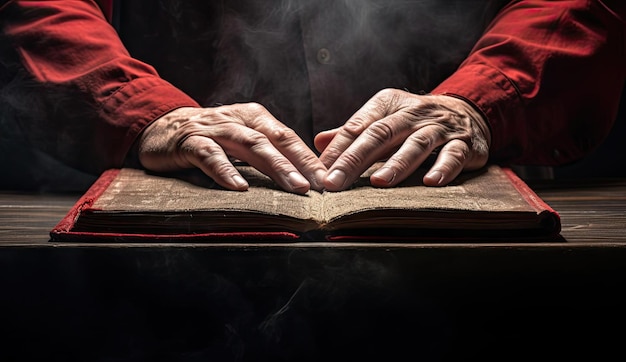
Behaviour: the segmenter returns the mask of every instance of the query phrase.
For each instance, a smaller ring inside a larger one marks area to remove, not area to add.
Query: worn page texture
[[[395,188],[375,188],[369,185],[367,172],[351,189],[341,192],[324,192],[324,218],[327,223],[341,216],[367,210],[394,210],[453,211],[457,213],[470,212],[535,212],[511,183],[507,175],[497,166],[491,166],[482,170],[462,174],[452,183],[443,187],[430,187],[422,185],[422,179],[426,170],[419,170],[407,180]]]
[[[191,211],[251,211],[263,214],[285,216],[297,219],[310,219],[312,210],[315,214],[316,207],[311,206],[318,203],[319,193],[310,193],[306,195],[298,195],[280,190],[271,180],[261,173],[250,168],[241,173],[254,186],[243,192],[225,190],[214,185],[205,185],[208,179],[198,175],[191,177],[165,177],[148,174],[141,170],[133,169],[122,169],[110,186],[93,205],[94,210],[150,213],[155,212],[162,212],[183,213]]]

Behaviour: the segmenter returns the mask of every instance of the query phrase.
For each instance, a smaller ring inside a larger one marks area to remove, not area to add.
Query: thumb
[[[335,129],[327,130],[328,131],[323,131],[317,134],[314,139],[314,145],[315,147],[320,153],[323,152],[333,139],[340,129],[336,128]]]

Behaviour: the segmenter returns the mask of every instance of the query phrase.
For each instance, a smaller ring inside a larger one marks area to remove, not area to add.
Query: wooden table
[[[624,360],[626,351],[626,180],[607,180],[543,182],[530,185],[561,215],[565,242],[539,243],[481,243],[359,244],[307,243],[283,244],[135,244],[49,243],[48,233],[80,195],[47,195],[0,193],[0,331],[0,361],[27,360],[99,361],[232,361],[427,360],[562,360],[569,358],[594,360]]]

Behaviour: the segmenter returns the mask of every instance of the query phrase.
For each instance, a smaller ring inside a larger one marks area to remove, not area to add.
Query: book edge
[[[289,232],[224,232],[189,234],[178,234],[172,235],[158,234],[100,233],[71,231],[83,211],[91,209],[94,204],[110,186],[122,169],[116,168],[104,171],[89,188],[76,202],[65,215],[50,232],[51,241],[75,242],[79,241],[102,242],[144,242],[149,240],[156,242],[188,242],[211,239],[238,240],[291,240],[298,239],[299,235]]]
[[[50,232],[50,236],[54,241],[60,235],[70,233],[75,223],[82,211],[92,206],[96,201],[106,190],[117,176],[121,170],[117,168],[115,169],[110,169],[103,172],[90,187],[77,201],[72,207]]]
[[[502,168],[503,173],[508,177],[512,184],[524,199],[537,213],[540,216],[551,219],[552,222],[548,230],[555,234],[559,233],[561,230],[560,214],[555,210],[535,193],[511,168],[503,167]]]
[[[225,232],[189,234],[135,234],[129,233],[77,232],[67,231],[69,232],[59,233],[53,241],[74,242],[103,243],[118,243],[122,242],[131,243],[187,243],[213,241],[244,241],[249,242],[253,240],[257,242],[280,241],[291,241],[301,238],[296,234],[288,232]]]

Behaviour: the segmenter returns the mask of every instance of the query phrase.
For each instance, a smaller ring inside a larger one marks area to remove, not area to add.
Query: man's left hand
[[[393,187],[406,178],[420,166],[435,149],[440,148],[436,160],[423,179],[424,184],[430,186],[443,186],[449,183],[463,171],[481,168],[487,163],[490,140],[490,131],[482,115],[469,104],[461,99],[444,95],[418,95],[395,89],[386,89],[379,92],[372,98],[341,127],[318,134],[315,139],[315,146],[321,153],[320,160],[329,168],[324,183],[326,190],[335,191],[346,189],[368,168],[375,162],[386,159],[383,166],[370,177],[371,184],[377,187]]]

